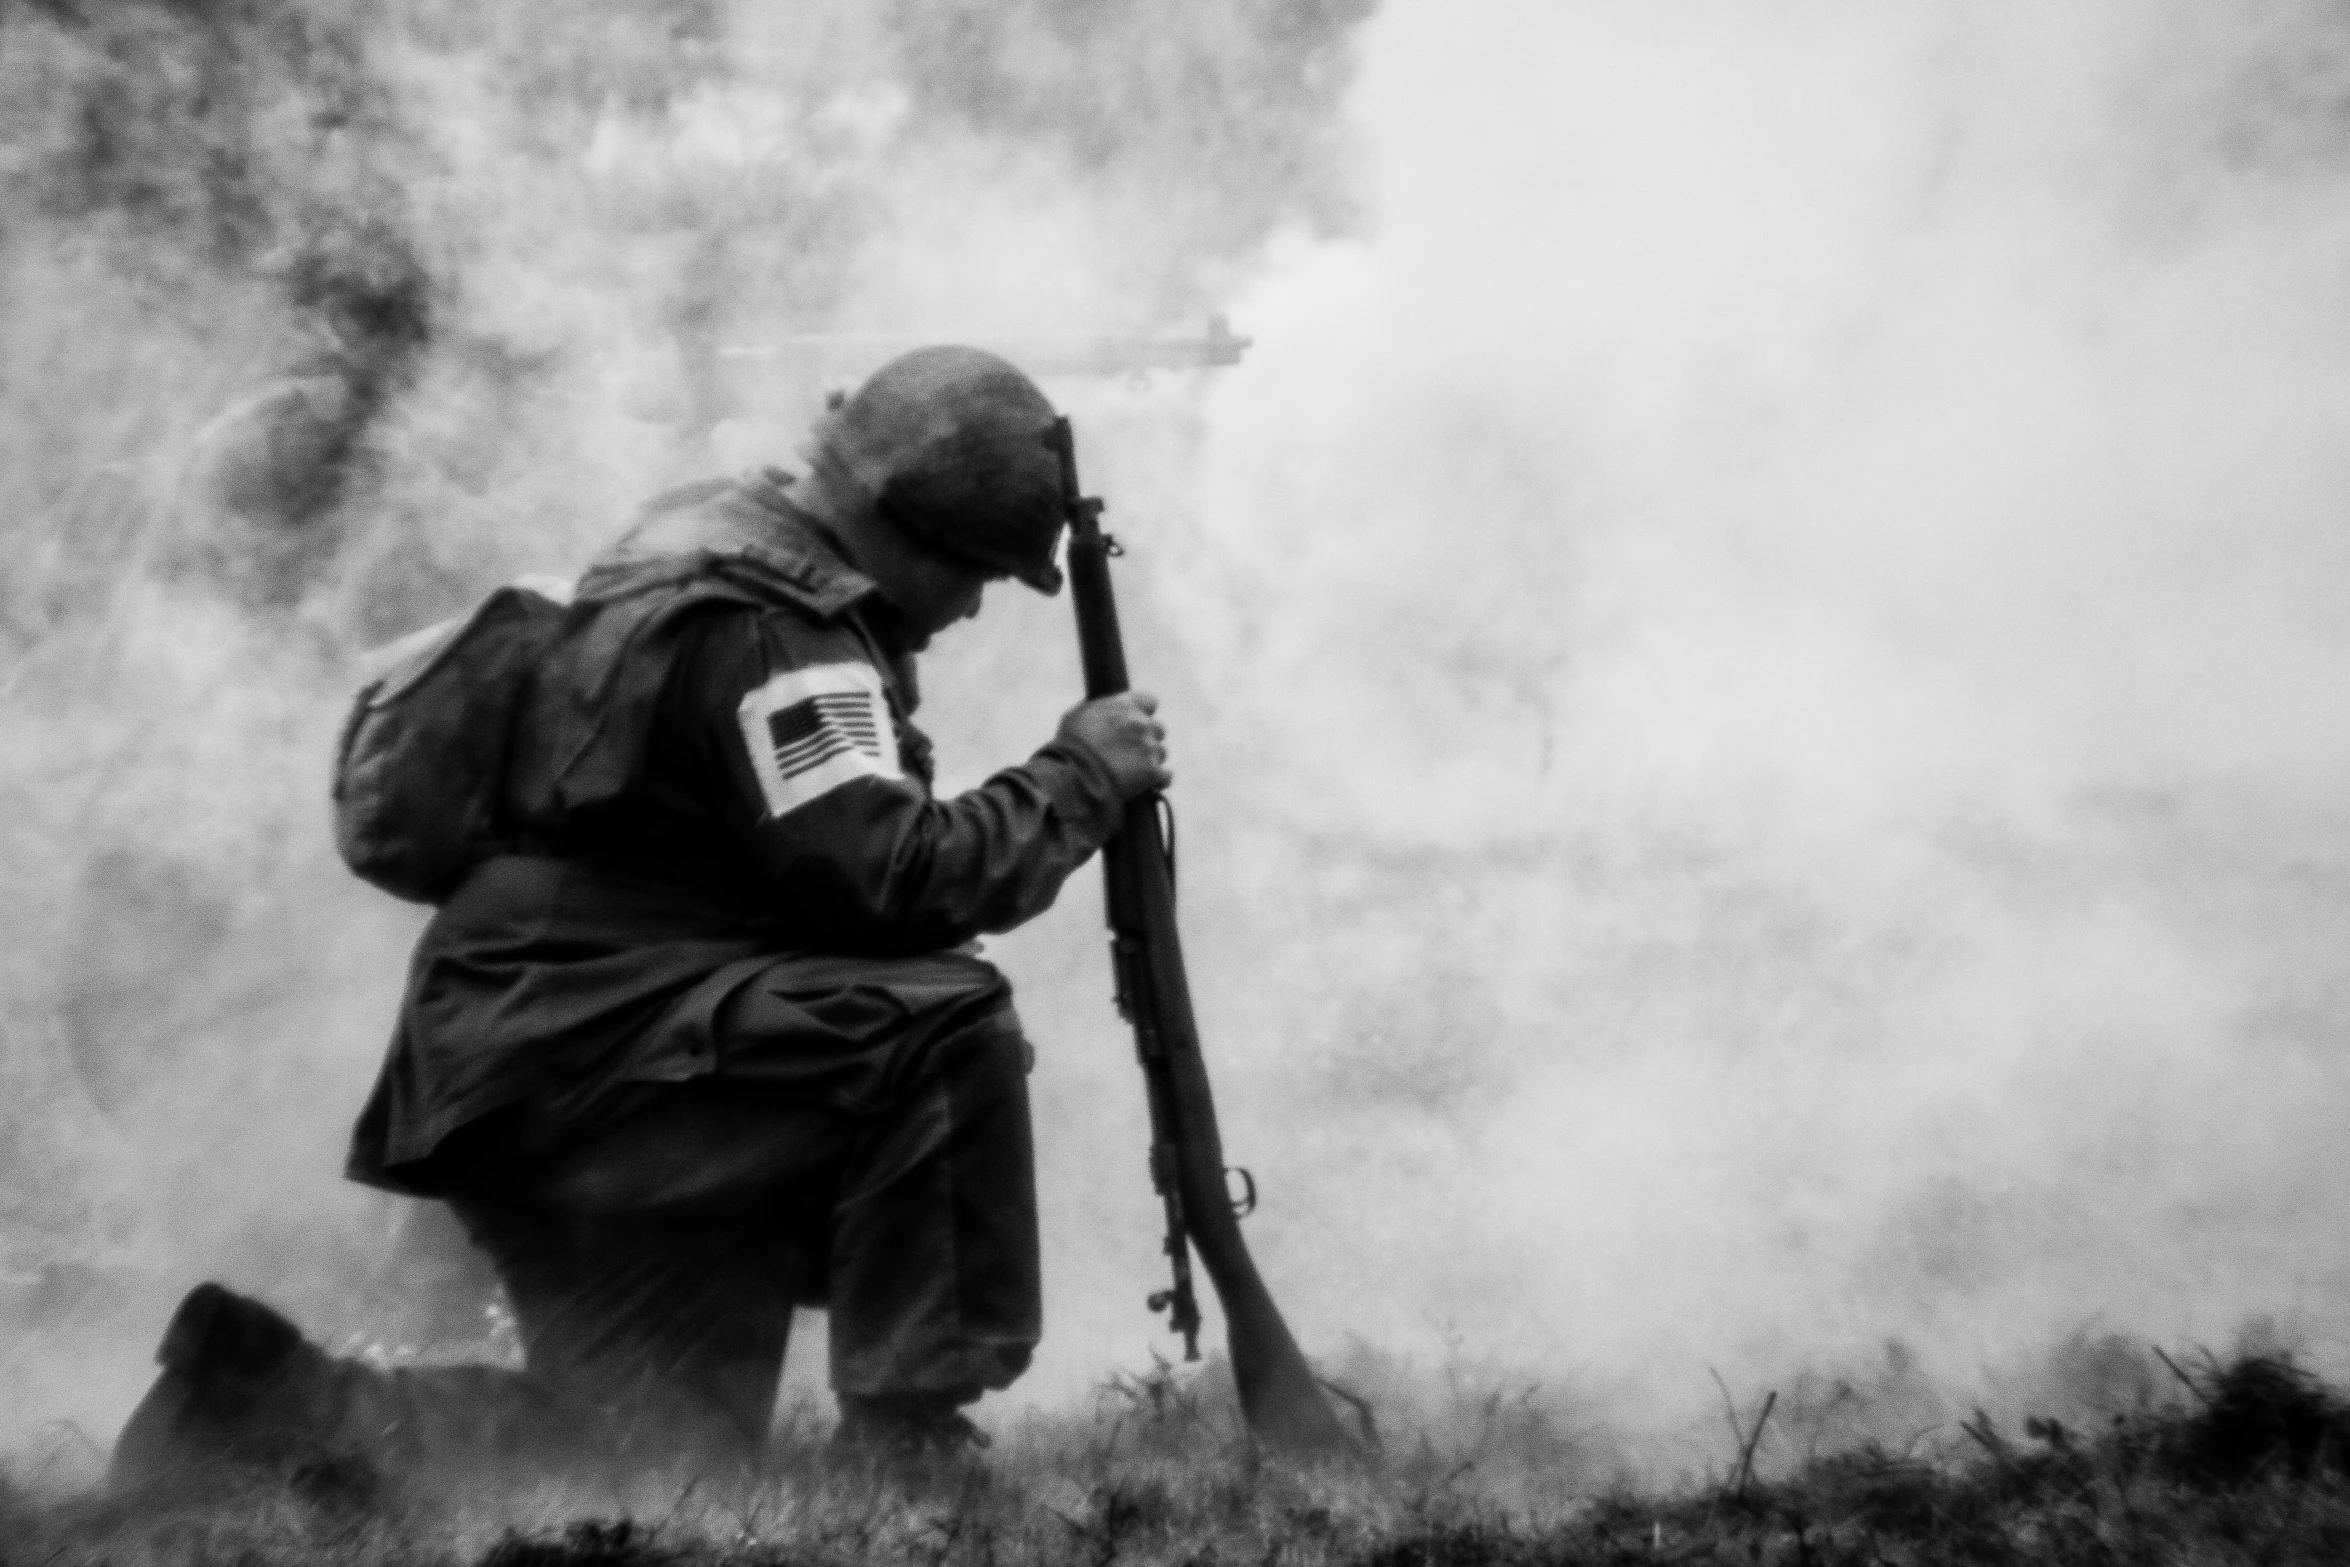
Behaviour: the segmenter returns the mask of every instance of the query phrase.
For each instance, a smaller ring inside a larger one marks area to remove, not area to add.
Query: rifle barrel
[[[964,341],[1008,359],[1032,375],[1140,375],[1156,370],[1223,368],[1237,364],[1254,340],[1232,333],[1224,317],[1216,315],[1200,338],[1067,334],[968,338],[955,332],[931,335],[873,332],[828,332],[791,334],[761,343],[719,346],[716,357],[728,360],[849,360],[876,363],[927,344]]]

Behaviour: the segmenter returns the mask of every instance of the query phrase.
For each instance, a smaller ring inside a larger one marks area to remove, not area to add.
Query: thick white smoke
[[[328,1338],[400,1339],[421,1280],[382,1203],[336,1182],[341,1137],[378,1056],[415,915],[346,881],[325,845],[321,776],[352,653],[517,570],[574,567],[646,491],[714,467],[784,459],[837,365],[717,352],[820,329],[974,335],[1183,328],[1221,305],[1256,346],[1212,380],[1053,381],[1117,532],[1137,676],[1164,692],[1178,760],[1184,918],[1231,1150],[1267,1193],[1250,1232],[1308,1347],[1374,1381],[1396,1364],[1548,1389],[1573,1420],[1674,1438],[1711,1413],[1709,1366],[1825,1425],[1839,1374],[1917,1426],[1953,1400],[2050,1396],[2039,1363],[2071,1334],[2224,1340],[2256,1316],[2325,1361],[2342,1356],[2345,869],[2340,575],[2350,174],[2340,153],[2350,33],[2316,2],[1999,5],[1410,3],[1298,8],[1289,34],[1236,5],[1073,23],[1054,8],[742,7],[560,27],[484,22],[422,2],[374,16],[314,8],[349,57],[267,36],[189,68],[244,114],[262,173],[390,224],[433,284],[432,344],[401,364],[321,555],[188,516],[180,473],[206,421],[307,343],[251,212],[177,187],[169,140],[215,134],[160,70],[102,100],[138,156],[88,150],[89,213],[53,201],[5,250],[10,581],[5,703],[8,915],[6,1366],[19,1446],[53,1416],[107,1434],[172,1293],[209,1272],[282,1301]],[[998,949],[1035,1033],[1050,1337],[1021,1398],[1057,1405],[1165,1343],[1140,1308],[1159,1276],[1138,1089],[1108,991],[1092,876]],[[1077,691],[1066,609],[1010,590],[929,659],[927,712],[950,784],[1022,755]],[[83,82],[97,45],[11,18],[18,75]],[[82,120],[31,106],[8,120],[14,168],[38,167]],[[158,19],[126,57],[195,47]]]
[[[12,892],[0,928],[0,1446],[87,1468],[151,1373],[147,1352],[176,1295],[207,1275],[270,1298],[333,1346],[475,1352],[485,1322],[451,1238],[417,1234],[410,1209],[339,1181],[346,1130],[380,1058],[418,913],[352,882],[328,847],[326,759],[363,650],[453,611],[513,572],[576,569],[656,490],[733,466],[788,461],[820,399],[888,352],[812,348],[804,334],[878,332],[934,337],[1198,332],[1276,224],[1344,219],[1331,111],[1361,2],[1071,10],[1053,5],[466,5],[269,0],[216,15],[160,6],[13,8],[0,30],[0,545],[0,851]],[[939,722],[966,775],[1025,755],[1076,692],[1064,603],[963,650],[983,689]],[[1180,376],[1126,407],[1158,469],[1189,440]]]
[[[2344,936],[2350,933],[2350,834],[2339,799],[2350,648],[2338,604],[2349,499],[2350,168],[2339,151],[2350,33],[2317,5],[1903,6],[1394,5],[1370,26],[1353,119],[1365,145],[1367,236],[1283,245],[1236,310],[1262,346],[1210,393],[1197,516],[1162,605],[1193,799],[1192,914],[1238,1149],[1279,1174],[1263,1236],[1316,1342],[1473,1353],[1594,1394],[1635,1428],[1713,1417],[1712,1364],[1756,1391],[1815,1367],[1924,1389],[1895,1418],[1929,1425],[1941,1399],[2114,1394],[2033,1381],[2051,1345],[2108,1333],[2223,1344],[2251,1318],[2328,1365],[2346,1356]]]

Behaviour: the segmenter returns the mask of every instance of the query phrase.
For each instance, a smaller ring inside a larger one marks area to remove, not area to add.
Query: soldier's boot
[[[977,1395],[924,1394],[840,1397],[841,1418],[823,1454],[827,1467],[905,1484],[925,1485],[949,1481],[979,1469],[978,1452],[990,1445],[990,1439],[959,1411]]]
[[[110,1490],[200,1487],[234,1475],[326,1478],[339,1487],[373,1488],[375,1467],[350,1439],[352,1405],[375,1372],[334,1358],[305,1340],[294,1324],[264,1304],[206,1282],[185,1297],[163,1335],[155,1357],[163,1369],[119,1436],[108,1473]]]

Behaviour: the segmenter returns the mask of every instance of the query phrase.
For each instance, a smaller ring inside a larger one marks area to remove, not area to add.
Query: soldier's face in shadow
[[[873,531],[883,536],[882,548],[872,549],[862,564],[907,623],[924,641],[960,621],[977,616],[985,589],[997,574],[960,559],[929,549],[884,524]]]

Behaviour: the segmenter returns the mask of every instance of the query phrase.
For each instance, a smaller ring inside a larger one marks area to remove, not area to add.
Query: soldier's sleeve
[[[1115,832],[1122,809],[1107,768],[1088,748],[1058,739],[951,800],[933,800],[924,781],[906,772],[884,676],[854,632],[779,612],[728,614],[703,625],[683,650],[686,665],[672,695],[682,700],[718,812],[794,915],[821,923],[845,950],[897,953],[932,951],[1016,926],[1051,906],[1062,883]]]

